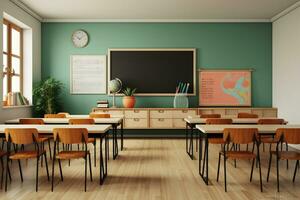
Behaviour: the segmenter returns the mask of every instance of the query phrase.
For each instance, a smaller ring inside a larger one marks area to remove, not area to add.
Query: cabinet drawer
[[[125,110],[125,118],[146,118],[148,117],[147,110],[134,109],[132,110]]]
[[[150,128],[172,128],[172,119],[160,118],[152,118],[154,119],[150,119]]]
[[[173,115],[173,118],[185,118],[189,116],[193,117],[197,116],[197,111],[195,110],[188,110],[184,109],[186,110],[176,110],[172,111]]]
[[[107,113],[113,115],[124,115],[122,110],[98,110],[98,109],[94,112],[97,113]]]
[[[180,118],[182,119],[173,119],[173,127],[176,128],[185,128],[186,126],[186,121],[185,123],[184,118]]]
[[[273,109],[275,110],[264,110],[263,113],[263,117],[272,117],[276,118],[277,116],[277,110]]]
[[[125,121],[124,128],[148,128],[148,120],[146,119],[138,118],[134,118],[128,119],[130,118],[125,118]]]
[[[150,118],[172,118],[172,111],[170,110],[159,109],[157,110],[150,110]]]

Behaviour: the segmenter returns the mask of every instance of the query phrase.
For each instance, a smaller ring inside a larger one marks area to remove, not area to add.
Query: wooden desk
[[[40,134],[45,134],[50,135],[48,134],[53,134],[53,129],[56,128],[84,128],[88,129],[89,137],[96,138],[100,138],[100,184],[103,184],[104,181],[107,176],[107,168],[108,152],[108,148],[107,143],[108,145],[107,135],[112,126],[110,125],[33,125],[29,124],[27,125],[0,125],[0,135],[4,137],[4,132],[6,128],[16,128],[20,129],[25,128],[33,128],[37,129]],[[102,143],[104,138],[105,140],[105,158],[103,162]]]
[[[123,136],[123,117],[121,116],[117,117],[116,115],[115,117],[107,118],[94,118],[95,124],[108,124],[112,125],[113,145],[113,158],[114,160],[117,156],[118,154],[118,150],[117,131],[117,127],[120,126],[121,150],[123,150],[124,137]],[[68,115],[68,118],[41,118],[44,122],[46,124],[69,124],[69,119],[72,118],[89,118],[89,115]],[[20,117],[16,119],[14,119],[5,121],[5,124],[19,124]]]
[[[206,118],[194,117],[189,117],[184,119],[185,123],[186,121],[186,151],[187,153],[190,157],[192,159],[194,158],[193,153],[194,150],[193,145],[194,129],[196,125],[201,124],[206,124]],[[260,119],[267,119],[265,118],[236,118],[232,118],[233,122],[233,124],[257,124],[259,120]],[[196,142],[196,151],[198,148],[198,139]],[[276,118],[267,118],[268,119],[278,119]],[[289,123],[286,120],[285,124]],[[189,131],[190,129],[190,133],[189,135]]]
[[[253,125],[250,124],[246,125],[196,125],[196,129],[200,131],[199,144],[199,173],[202,178],[208,186],[209,177],[208,176],[208,152],[209,154],[208,147],[209,144],[207,139],[212,138],[222,137],[224,128],[257,128],[259,133],[259,135],[274,135],[277,129],[280,128],[300,128],[300,125]],[[202,149],[202,138],[204,139],[205,143],[205,149],[204,162],[202,166],[202,173],[201,171]],[[205,170],[205,175],[204,173]]]

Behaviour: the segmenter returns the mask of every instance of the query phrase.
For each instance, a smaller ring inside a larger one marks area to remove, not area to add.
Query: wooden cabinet
[[[236,118],[239,112],[244,112],[257,114],[260,117],[270,117],[274,118],[277,117],[277,109],[275,108],[237,108],[229,108],[231,107],[221,108],[217,107],[217,108],[162,108],[100,108],[94,108],[92,112],[98,112],[109,113],[112,115],[124,115],[124,128],[127,129],[184,129],[186,124],[185,123],[184,118],[191,117],[203,114],[221,114],[222,117],[227,118]]]

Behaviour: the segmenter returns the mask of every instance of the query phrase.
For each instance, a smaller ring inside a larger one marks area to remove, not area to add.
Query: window
[[[23,52],[22,48],[23,38],[23,33],[22,28],[4,19],[3,24],[3,96],[7,96],[8,93],[13,92],[22,92],[22,57]]]

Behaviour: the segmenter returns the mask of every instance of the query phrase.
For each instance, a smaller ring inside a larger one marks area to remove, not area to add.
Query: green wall
[[[42,78],[53,77],[63,82],[65,86],[63,95],[62,96],[65,110],[74,114],[90,112],[95,105],[96,100],[103,99],[112,99],[104,95],[71,95],[69,92],[69,77],[70,55],[77,54],[106,54],[108,48],[197,48],[197,68],[230,69],[253,68],[252,85],[252,98],[253,106],[258,107],[268,107],[272,106],[272,27],[271,23],[42,23]],[[172,107],[173,97],[137,97],[137,102],[136,107]],[[71,41],[72,32],[77,29],[83,29],[87,31],[90,37],[90,41],[87,47],[81,49],[74,47]],[[190,107],[196,107],[198,104],[198,97],[190,97]],[[117,97],[117,106],[121,106],[121,97]]]

